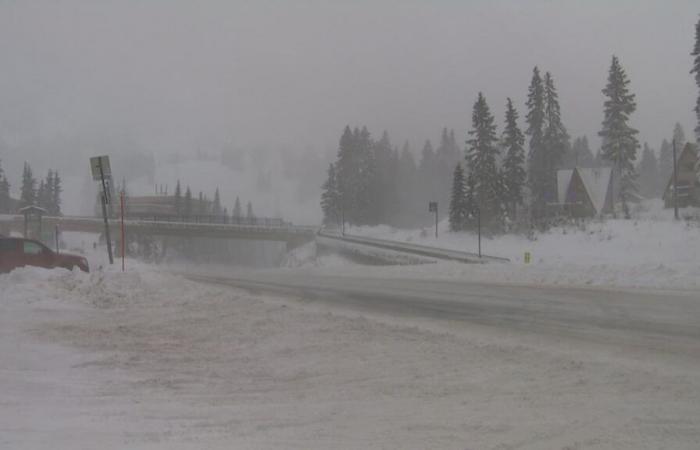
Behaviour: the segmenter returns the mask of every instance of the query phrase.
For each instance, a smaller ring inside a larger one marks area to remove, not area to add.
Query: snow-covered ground
[[[661,209],[660,201],[647,203],[634,220],[611,220],[590,222],[580,227],[556,227],[545,233],[536,234],[533,240],[516,234],[482,239],[483,254],[510,258],[512,264],[492,264],[481,266],[445,262],[422,266],[373,268],[369,271],[359,266],[347,265],[341,272],[366,271],[381,276],[394,275],[436,278],[455,278],[478,281],[535,284],[583,285],[700,290],[700,222],[683,220],[677,222],[673,220],[673,211]],[[348,233],[457,250],[476,252],[478,239],[473,233],[450,233],[443,221],[437,240],[431,230],[399,230],[384,226],[351,228]],[[317,263],[319,270],[336,271],[337,258],[333,258],[330,264],[323,260]],[[532,260],[530,264],[524,264],[524,252],[531,252]],[[684,210],[683,215],[698,214],[698,211]]]
[[[235,290],[201,285],[131,262],[126,274],[110,268],[87,273],[25,268],[0,277],[0,448],[17,449],[239,449],[417,448],[492,449],[657,448],[696,449],[700,438],[700,380],[696,361],[632,349],[624,351],[556,339],[530,338],[473,325],[467,327],[416,319],[406,320],[269,297],[257,297]]]

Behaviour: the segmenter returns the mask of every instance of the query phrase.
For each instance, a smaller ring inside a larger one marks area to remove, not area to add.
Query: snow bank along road
[[[321,275],[305,271],[282,270],[278,271],[269,270],[262,272],[239,272],[232,276],[186,275],[192,280],[244,288],[251,291],[290,295],[307,300],[315,300],[357,309],[388,313],[394,316],[440,319],[500,327],[513,331],[580,338],[611,345],[634,345],[696,358],[700,357],[700,294],[696,292],[621,290],[592,288],[538,287],[435,280]]]
[[[198,276],[199,283],[132,262],[127,273],[97,269],[89,274],[60,270],[22,269],[0,276],[0,449],[168,449],[402,449],[538,450],[623,449],[700,449],[700,366],[696,300],[689,294],[642,294],[596,290],[539,289],[403,279],[383,280],[360,275],[352,277],[321,276],[313,271],[230,272],[226,277]]]

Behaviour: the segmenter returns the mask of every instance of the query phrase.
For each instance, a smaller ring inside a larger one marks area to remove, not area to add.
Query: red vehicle
[[[76,267],[85,272],[89,272],[89,268],[88,261],[83,257],[69,254],[57,253],[47,247],[43,244],[37,241],[29,239],[6,237],[0,236],[0,273],[7,273],[18,267],[33,266],[47,268],[55,268],[59,267],[71,270]]]

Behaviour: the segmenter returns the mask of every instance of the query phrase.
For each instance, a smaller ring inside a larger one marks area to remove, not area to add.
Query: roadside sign
[[[106,178],[111,178],[111,170],[109,158],[108,156],[97,156],[90,158],[90,163],[93,180],[97,181],[101,181],[103,177]]]
[[[524,255],[524,262],[525,264],[529,264],[531,261],[531,253],[529,252],[525,252]]]
[[[438,207],[438,203],[436,202],[429,202],[429,212],[437,212]]]

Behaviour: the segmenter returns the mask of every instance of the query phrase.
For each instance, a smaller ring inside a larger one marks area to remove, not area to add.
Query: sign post
[[[107,210],[107,205],[110,201],[106,178],[111,179],[111,170],[108,156],[99,156],[97,157],[91,157],[90,162],[93,178],[95,181],[100,180],[102,187],[102,194],[101,198],[102,202],[102,209],[105,227],[105,236],[107,245],[109,261],[113,265],[113,256]]]
[[[438,236],[438,202],[431,202],[433,201],[429,202],[429,212],[434,212],[435,214],[435,237],[437,240]]]
[[[126,271],[125,270],[125,229],[124,220],[125,202],[123,189],[120,194],[121,216],[121,245],[122,267],[122,272]]]

